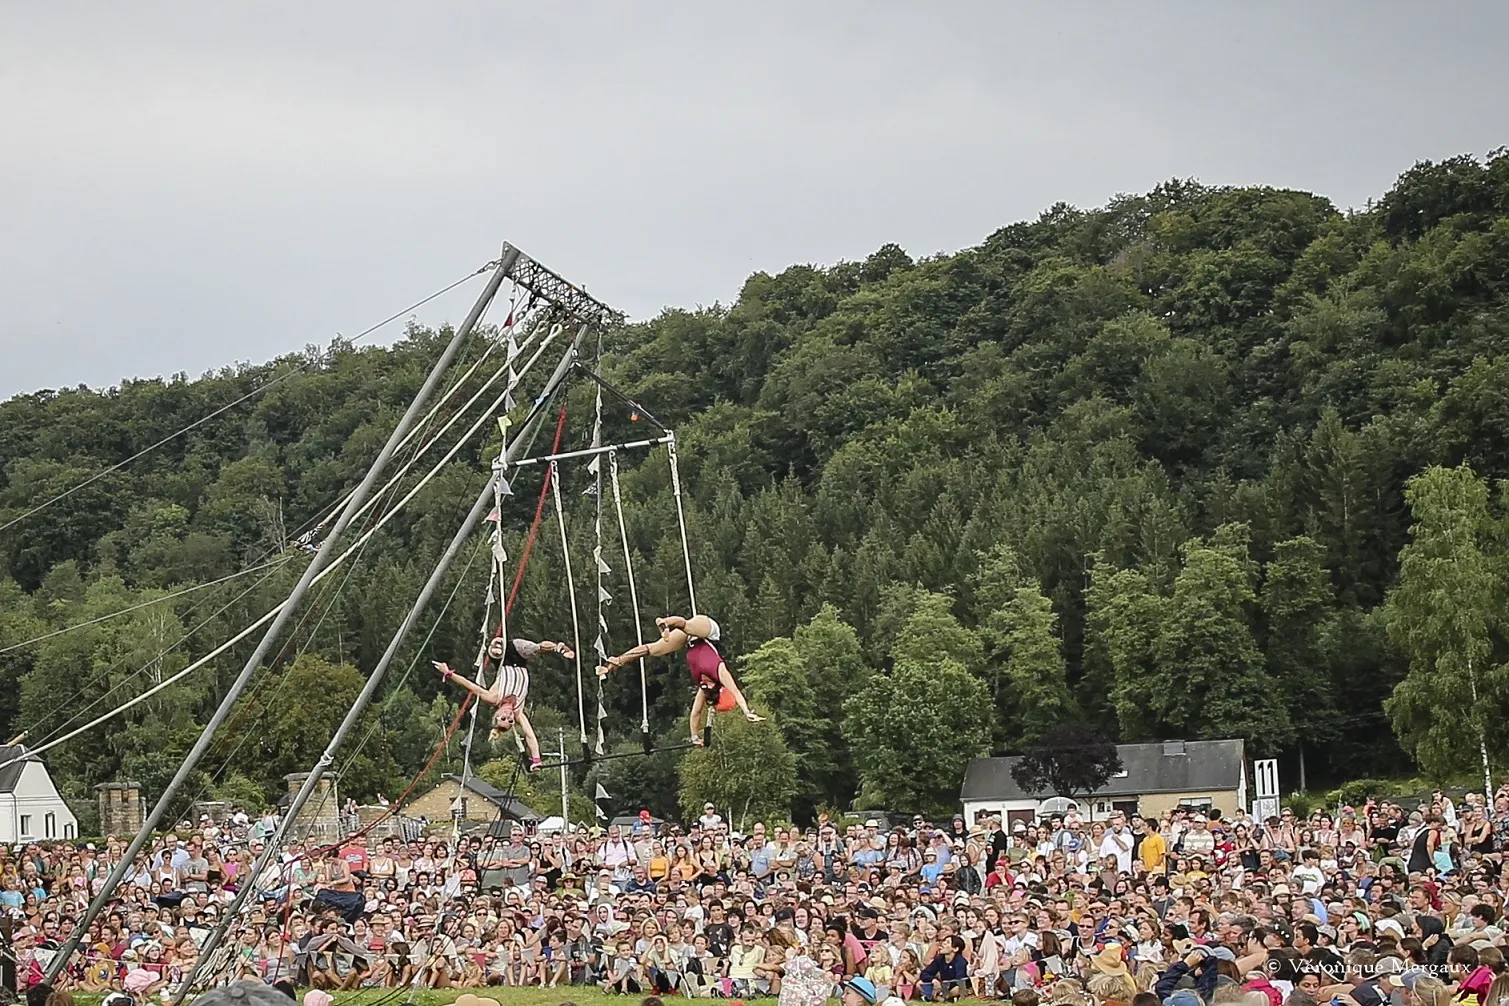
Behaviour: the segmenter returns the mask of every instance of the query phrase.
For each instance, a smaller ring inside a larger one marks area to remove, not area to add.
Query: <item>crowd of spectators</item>
[[[778,995],[783,1006],[811,1006],[837,993],[856,1006],[883,1000],[1010,999],[1014,1006],[1200,1006],[1227,1001],[1249,1006],[1449,1006],[1509,1006],[1501,921],[1509,862],[1509,789],[1490,803],[1469,793],[1459,807],[1441,793],[1417,808],[1383,802],[1258,822],[1241,811],[1178,809],[1153,817],[1088,819],[1073,811],[1034,821],[912,819],[895,827],[878,818],[730,826],[713,806],[683,829],[642,816],[629,825],[537,835],[519,826],[473,837],[445,834],[408,842],[357,834],[331,848],[290,847],[261,877],[249,875],[278,819],[240,814],[163,836],[134,862],[127,880],[57,980],[58,988],[116,990],[142,1002],[182,981],[198,963],[199,949],[238,888],[251,883],[257,893],[202,976],[209,983],[249,980],[328,990],[412,986],[446,988],[594,986],[614,993],[740,998]],[[23,987],[36,985],[126,844],[114,836],[99,843],[36,843],[0,852],[0,904],[13,920],[11,941]]]

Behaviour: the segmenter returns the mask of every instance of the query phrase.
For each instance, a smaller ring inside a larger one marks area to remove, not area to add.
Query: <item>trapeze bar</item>
[[[507,468],[516,468],[538,464],[546,464],[556,461],[609,453],[617,451],[644,448],[673,443],[675,439],[673,433],[662,437],[628,442],[553,454],[524,458],[508,463]],[[500,470],[499,464],[494,462],[493,469]]]
[[[702,747],[703,745],[686,743],[657,748],[647,751],[634,751],[618,752],[542,763],[537,770],[556,769],[601,761],[679,751]]]

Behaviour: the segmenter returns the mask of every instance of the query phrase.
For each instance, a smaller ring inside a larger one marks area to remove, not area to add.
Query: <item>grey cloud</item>
[[[1416,158],[1485,151],[1509,139],[1502,39],[1509,35],[1509,8],[1500,3],[1023,4],[968,0],[930,4],[874,3],[325,3],[6,4],[0,40],[0,206],[1,394],[257,360],[362,327],[484,262],[506,238],[639,318],[668,306],[730,300],[749,271],[862,256],[892,239],[917,254],[959,248],[1062,199],[1089,206],[1174,176],[1312,188],[1347,206],[1377,195]],[[470,298],[466,289],[423,312],[426,321],[460,318]]]

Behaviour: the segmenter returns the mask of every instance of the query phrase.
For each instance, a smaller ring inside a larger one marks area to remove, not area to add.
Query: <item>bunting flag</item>
[[[608,628],[605,612],[606,607],[612,603],[612,593],[604,586],[604,577],[611,575],[611,569],[603,559],[602,512],[602,454],[593,455],[586,469],[594,476],[589,488],[595,502],[594,515],[594,539],[593,556],[596,568],[598,633],[594,642],[594,648],[600,663],[606,663],[608,657],[607,644]],[[605,704],[603,678],[598,678],[596,753],[602,756],[605,746],[605,721],[608,715]],[[599,384],[595,398],[595,411],[590,446],[595,450],[602,447],[602,390]],[[601,349],[599,344],[599,363]]]
[[[595,800],[607,800],[612,799],[610,795],[605,789],[599,780],[596,784]]]
[[[595,814],[598,819],[607,820],[607,816],[600,806],[594,805]]]

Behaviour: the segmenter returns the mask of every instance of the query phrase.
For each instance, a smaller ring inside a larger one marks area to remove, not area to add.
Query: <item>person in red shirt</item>
[[[986,875],[984,885],[986,890],[990,890],[998,886],[1004,885],[1010,888],[1015,881],[1009,869],[1009,865],[1006,857],[1002,856],[996,860],[995,868]]]
[[[691,618],[668,616],[656,620],[661,638],[648,644],[640,644],[619,656],[608,658],[605,665],[597,667],[597,674],[602,678],[626,663],[649,656],[668,656],[685,650],[688,670],[697,688],[690,716],[691,744],[702,745],[702,722],[708,706],[724,713],[738,707],[750,722],[762,722],[763,718],[752,711],[745,697],[739,689],[714,645],[720,638],[720,628],[712,618],[698,615]]]
[[[365,876],[369,871],[369,857],[364,834],[353,834],[341,852],[341,857],[346,863],[351,873]]]

